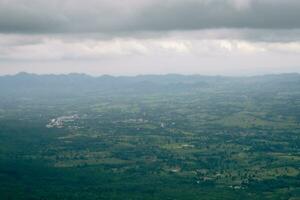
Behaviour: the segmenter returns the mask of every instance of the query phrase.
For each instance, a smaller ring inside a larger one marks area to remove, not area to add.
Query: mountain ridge
[[[113,93],[117,95],[126,93],[137,94],[160,93],[174,93],[179,92],[184,93],[189,92],[192,94],[198,93],[204,89],[212,89],[221,88],[225,91],[231,92],[235,90],[243,91],[252,90],[264,92],[271,92],[290,90],[300,90],[300,74],[295,73],[285,74],[244,77],[207,76],[199,75],[182,75],[178,74],[156,75],[122,76],[117,76],[104,75],[96,77],[84,74],[75,74],[77,73],[54,75],[55,74],[41,75],[26,73],[22,72],[14,75],[0,76],[0,97],[13,95],[17,97],[24,96],[38,96],[42,94],[43,96],[78,95],[83,95],[97,92],[102,95],[109,93]]]

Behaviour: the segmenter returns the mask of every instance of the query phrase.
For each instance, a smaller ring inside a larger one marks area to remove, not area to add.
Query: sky
[[[236,76],[285,73],[300,73],[300,0],[294,0],[50,0],[0,0],[0,75],[24,72],[41,74],[82,73],[93,75],[109,74],[114,75],[163,74],[171,73],[186,74],[221,75]]]

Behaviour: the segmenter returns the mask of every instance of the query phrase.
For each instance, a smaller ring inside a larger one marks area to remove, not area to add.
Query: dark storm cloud
[[[254,29],[296,29],[300,28],[300,0],[197,0],[171,0],[167,1],[149,0],[126,0],[122,1],[94,0],[83,1],[77,0],[55,0],[51,1],[41,0],[0,0],[0,32],[5,33],[92,33],[113,34],[130,33],[143,31],[158,32],[179,30],[196,30],[216,28],[232,28],[239,29],[243,28]]]

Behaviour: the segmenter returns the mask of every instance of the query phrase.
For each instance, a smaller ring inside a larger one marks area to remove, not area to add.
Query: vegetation
[[[162,76],[114,77],[105,76],[96,78],[75,74],[60,76],[51,75],[41,76],[26,74],[0,77],[0,199],[81,199],[246,199],[299,199],[300,195],[300,75],[292,74],[242,78],[166,75]]]

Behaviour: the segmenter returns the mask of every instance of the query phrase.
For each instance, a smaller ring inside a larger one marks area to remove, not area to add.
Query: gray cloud
[[[59,73],[80,72],[94,74],[117,74],[172,73],[231,74],[254,74],[292,72],[300,72],[299,64],[300,58],[300,0],[294,0],[0,0],[0,74],[15,73],[21,71],[40,73]]]
[[[139,25],[139,29],[152,30],[191,30],[217,28],[242,28],[265,29],[294,29],[300,27],[300,1],[290,0],[285,1],[271,0],[246,0],[226,1],[211,0],[207,1],[177,1],[174,3],[170,4],[163,2],[146,9],[141,14]]]
[[[300,0],[295,0],[204,0],[170,0],[166,1],[150,0],[136,1],[138,0],[126,0],[118,2],[105,0],[88,0],[84,1],[76,0],[54,0],[50,1],[46,0],[30,0],[26,1],[16,0],[0,0],[0,32],[5,33],[88,33],[114,34],[129,33],[145,31],[154,32],[158,32],[180,30],[193,30],[227,28],[231,28],[240,29],[244,28],[251,29],[296,29],[300,28]]]

